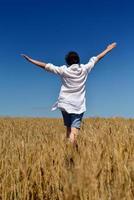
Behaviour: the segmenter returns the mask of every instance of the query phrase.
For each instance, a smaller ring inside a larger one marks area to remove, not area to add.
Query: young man
[[[54,65],[50,63],[46,63],[35,60],[31,58],[26,55],[22,54],[23,57],[30,62],[46,70],[46,71],[54,73],[60,76],[62,81],[62,84],[58,100],[53,107],[52,110],[54,110],[58,108],[61,110],[63,116],[64,124],[66,127],[66,135],[73,144],[74,145],[76,145],[76,140],[80,127],[81,122],[83,115],[86,110],[85,88],[85,84],[89,73],[96,63],[115,47],[116,47],[116,43],[111,43],[113,44],[108,45],[106,49],[101,53],[98,55],[91,58],[87,64],[80,64],[80,60],[79,55],[75,52],[70,52],[66,55],[65,59],[67,63],[68,66],[64,65],[60,67]]]

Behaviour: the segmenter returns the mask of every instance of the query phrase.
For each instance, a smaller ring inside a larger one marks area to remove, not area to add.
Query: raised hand
[[[21,56],[25,58],[25,59],[29,61],[30,59],[30,57],[24,54],[21,54]]]
[[[98,55],[97,54],[98,61],[97,62],[101,59],[110,51],[114,48],[116,47],[116,43],[114,43],[116,42],[112,43],[109,45],[108,45],[106,49]]]
[[[38,61],[39,60],[35,60],[24,54],[21,54],[21,56],[25,58],[27,60],[33,64],[34,64],[44,69],[46,67],[46,63]]]
[[[111,50],[117,46],[116,42],[113,43],[107,46],[107,50],[111,51]]]

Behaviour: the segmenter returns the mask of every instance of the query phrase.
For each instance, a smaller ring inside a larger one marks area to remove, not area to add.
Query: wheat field
[[[78,137],[78,149],[76,150],[65,137],[65,129],[63,125],[62,119],[25,118],[12,118],[7,117],[3,118],[0,118],[0,200],[134,200],[134,119],[112,118],[96,118],[84,119],[80,133]]]

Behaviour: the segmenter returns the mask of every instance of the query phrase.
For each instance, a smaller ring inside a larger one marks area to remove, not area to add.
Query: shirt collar
[[[71,64],[73,65],[69,66],[70,69],[74,69],[74,70],[79,68],[81,66],[78,64]]]

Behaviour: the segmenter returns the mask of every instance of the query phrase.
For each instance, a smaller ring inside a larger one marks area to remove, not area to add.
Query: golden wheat
[[[134,120],[130,119],[116,118],[111,119],[97,118],[85,119],[78,137],[78,150],[74,149],[70,143],[65,139],[65,130],[62,124],[63,123],[61,119],[21,118],[1,118],[0,123],[0,200],[134,200]]]

